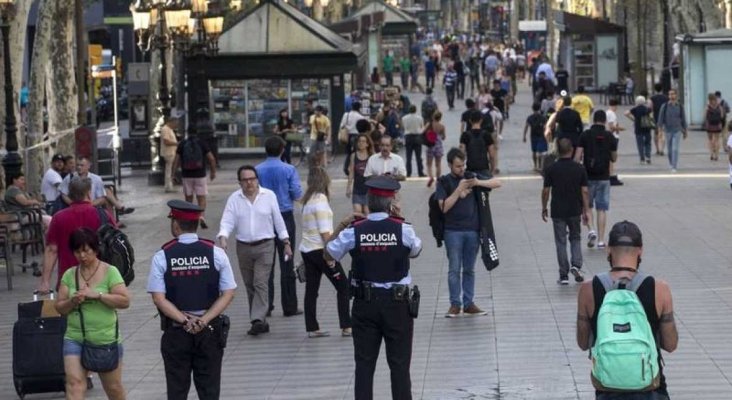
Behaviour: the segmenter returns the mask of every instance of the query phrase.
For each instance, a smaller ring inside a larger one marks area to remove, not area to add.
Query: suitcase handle
[[[54,290],[50,290],[47,292],[43,292],[36,290],[33,293],[33,301],[38,301],[40,296],[43,296],[48,295],[51,300],[55,300],[55,294]]]

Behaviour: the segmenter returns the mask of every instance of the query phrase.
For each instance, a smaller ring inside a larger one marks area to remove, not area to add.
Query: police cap
[[[178,199],[174,199],[167,202],[168,207],[171,209],[168,217],[173,219],[182,220],[195,221],[200,219],[201,215],[204,210],[199,206],[195,204]]]
[[[367,180],[365,184],[368,188],[368,193],[375,196],[380,197],[394,197],[396,191],[397,191],[401,188],[400,184],[396,180],[389,176],[374,176]]]

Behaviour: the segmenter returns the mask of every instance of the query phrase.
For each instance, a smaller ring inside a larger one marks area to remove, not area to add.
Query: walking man
[[[280,213],[287,229],[288,236],[293,242],[291,248],[295,245],[296,227],[293,211],[294,207],[294,202],[299,200],[303,195],[299,175],[295,167],[281,160],[281,156],[284,152],[285,146],[284,140],[278,136],[271,136],[265,142],[265,148],[267,159],[256,166],[259,183],[262,187],[270,190],[276,195]],[[291,257],[287,257],[284,251],[284,243],[275,237],[276,250],[279,256],[281,295],[281,303],[284,317],[303,314],[297,307],[296,276],[294,270],[294,261]],[[274,294],[274,265],[273,263],[268,285],[269,314],[273,308]]]
[[[393,400],[412,400],[410,370],[412,349],[413,321],[409,306],[411,278],[409,258],[417,258],[422,248],[421,241],[410,224],[405,223],[395,206],[395,193],[400,187],[399,183],[390,177],[381,176],[367,180],[369,214],[366,219],[357,220],[341,231],[336,230],[323,255],[327,261],[342,259],[348,251],[353,259],[351,284],[354,295],[352,310],[355,375],[354,392],[356,400],[373,400],[373,378],[382,340],[385,342],[387,359],[391,373],[391,391]]]
[[[454,103],[455,99],[457,82],[458,76],[452,65],[448,65],[448,67],[443,78],[443,83],[446,93],[449,109],[450,110],[454,110]]]
[[[663,133],[658,127],[658,121],[661,107],[668,102],[668,97],[663,94],[663,86],[660,82],[654,85],[654,95],[650,98],[653,112],[654,121],[656,125],[654,132],[654,142],[656,149],[656,155],[664,155],[665,141]]]
[[[559,159],[554,163],[545,169],[543,189],[541,197],[542,203],[542,221],[548,222],[549,214],[548,203],[551,194],[551,216],[553,223],[554,237],[559,267],[559,279],[557,283],[561,285],[568,285],[568,278],[570,271],[576,282],[581,282],[585,279],[581,270],[583,263],[581,248],[581,221],[586,223],[590,220],[588,184],[587,174],[584,168],[572,159],[573,147],[570,138],[560,138],[558,142]],[[567,237],[569,237],[571,256],[571,260],[567,260]]]
[[[624,220],[614,225],[609,234],[608,259],[610,266],[610,271],[602,273],[581,285],[578,295],[578,303],[576,335],[579,348],[584,351],[592,348],[593,369],[592,376],[596,391],[596,400],[627,399],[642,399],[669,400],[660,349],[670,353],[676,350],[678,343],[678,334],[674,319],[672,295],[667,283],[638,271],[643,249],[642,233],[636,224]],[[601,342],[592,340],[606,337],[611,338],[618,333],[633,331],[635,336],[647,329],[654,342],[657,359],[646,360],[647,364],[658,368],[648,368],[645,375],[642,371],[639,378],[638,368],[626,368],[627,364],[618,363],[604,357],[614,357],[609,353],[602,354],[595,349]],[[598,321],[602,316],[603,304],[610,293],[617,294],[618,288],[625,288],[636,293],[633,300],[642,306],[648,325],[642,320],[636,322],[635,327],[629,321],[632,317],[618,312],[618,306],[614,304],[616,313],[622,320],[622,324],[607,324],[612,332],[604,331]],[[626,381],[650,380],[651,384],[645,389],[634,391],[623,390],[622,394],[610,387],[611,382],[602,381],[609,376]],[[605,366],[616,365],[615,369],[605,371]],[[650,372],[659,373],[655,378]],[[628,329],[623,331],[624,325]]]
[[[269,287],[268,282],[273,266],[275,250],[275,235],[283,244],[285,257],[292,258],[292,252],[286,225],[281,214],[275,193],[268,189],[259,186],[257,171],[252,165],[244,165],[237,170],[237,177],[241,188],[230,195],[226,203],[220,224],[220,230],[217,237],[222,248],[227,249],[227,240],[231,233],[235,231],[237,256],[243,281],[247,290],[249,305],[251,328],[247,333],[253,336],[269,332],[269,326],[266,321],[268,310]]]
[[[426,177],[423,171],[422,154],[422,134],[425,124],[421,116],[417,114],[417,109],[415,105],[409,105],[409,114],[403,117],[402,120],[405,132],[406,166],[407,177],[411,177],[412,173],[412,156],[416,156],[417,171],[419,177]]]
[[[477,110],[473,110],[469,115],[470,129],[462,134],[460,140],[460,149],[467,158],[467,170],[475,173],[479,173],[485,176],[493,176],[497,165],[497,149],[491,133],[482,128],[483,118],[491,118],[489,114],[483,114]]]
[[[587,246],[591,248],[596,244],[599,249],[605,248],[604,234],[606,223],[606,216],[610,202],[610,163],[617,160],[617,140],[611,133],[606,130],[606,113],[602,110],[597,110],[594,115],[592,127],[581,135],[575,154],[575,161],[583,163],[587,174],[588,184],[590,217],[587,222],[589,230]],[[597,231],[593,229],[592,208],[596,209],[597,215]]]
[[[197,232],[202,207],[180,200],[170,200],[167,204],[170,209],[171,233],[175,238],[164,245],[154,256],[151,263],[147,290],[160,313],[162,330],[161,349],[165,370],[168,400],[184,400],[188,398],[192,373],[199,399],[218,400],[220,393],[221,365],[230,323],[228,317],[222,314],[231,302],[237,287],[229,260],[224,250],[215,246],[213,241],[198,238]]]
[[[208,164],[210,180],[213,181],[216,176],[216,161],[213,153],[205,141],[201,140],[195,136],[189,136],[178,144],[171,174],[176,171],[179,166],[181,167],[184,197],[187,202],[192,202],[195,194],[197,204],[205,211],[201,213],[200,227],[204,230],[208,228],[204,215],[207,204],[207,197],[208,195],[206,173],[206,164]]]
[[[667,143],[667,149],[671,172],[675,173],[677,171],[679,154],[680,143],[683,135],[683,139],[687,139],[687,123],[683,106],[678,101],[678,95],[675,89],[671,89],[668,93],[669,101],[661,107],[658,118],[657,129],[666,137]]]
[[[447,153],[447,160],[450,167],[450,173],[440,178],[436,187],[436,195],[440,208],[444,214],[445,224],[444,240],[449,264],[448,275],[448,284],[450,295],[450,307],[445,315],[448,319],[458,317],[461,313],[466,316],[480,316],[488,314],[473,302],[475,281],[474,267],[480,246],[480,221],[478,207],[478,198],[474,192],[474,188],[481,188],[492,189],[500,187],[501,182],[495,178],[466,171],[466,156],[460,149],[454,148]]]

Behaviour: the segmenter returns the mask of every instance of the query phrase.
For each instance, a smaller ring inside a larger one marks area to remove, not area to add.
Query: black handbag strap
[[[80,322],[82,333],[82,337],[84,342],[86,342],[85,331],[85,327],[81,302],[77,307],[79,312],[80,318]],[[79,292],[79,284],[80,266],[77,266],[75,273],[75,281],[76,291]],[[115,312],[116,319],[115,328],[115,344],[118,340],[119,332],[119,319]]]

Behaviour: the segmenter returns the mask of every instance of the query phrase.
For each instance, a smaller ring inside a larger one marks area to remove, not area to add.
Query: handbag
[[[297,143],[302,143],[304,140],[304,135],[299,132],[287,132],[285,136],[285,140],[288,142]]]
[[[109,372],[117,369],[119,362],[119,346],[117,342],[119,333],[119,321],[117,316],[115,326],[115,339],[113,343],[100,345],[90,343],[86,340],[84,320],[81,303],[78,307],[83,340],[82,344],[81,363],[86,370],[96,372]],[[76,290],[79,291],[79,267],[76,268],[75,277]]]
[[[655,122],[653,118],[650,114],[646,114],[641,117],[640,122],[640,128],[645,129],[656,129],[656,127]]]
[[[339,141],[344,144],[348,143],[349,139],[349,131],[347,127],[348,123],[348,119],[350,115],[350,112],[346,114],[346,118],[345,125],[339,129],[338,138]]]
[[[304,283],[306,282],[305,266],[304,262],[299,262],[295,267],[295,273],[297,278],[299,282]]]

